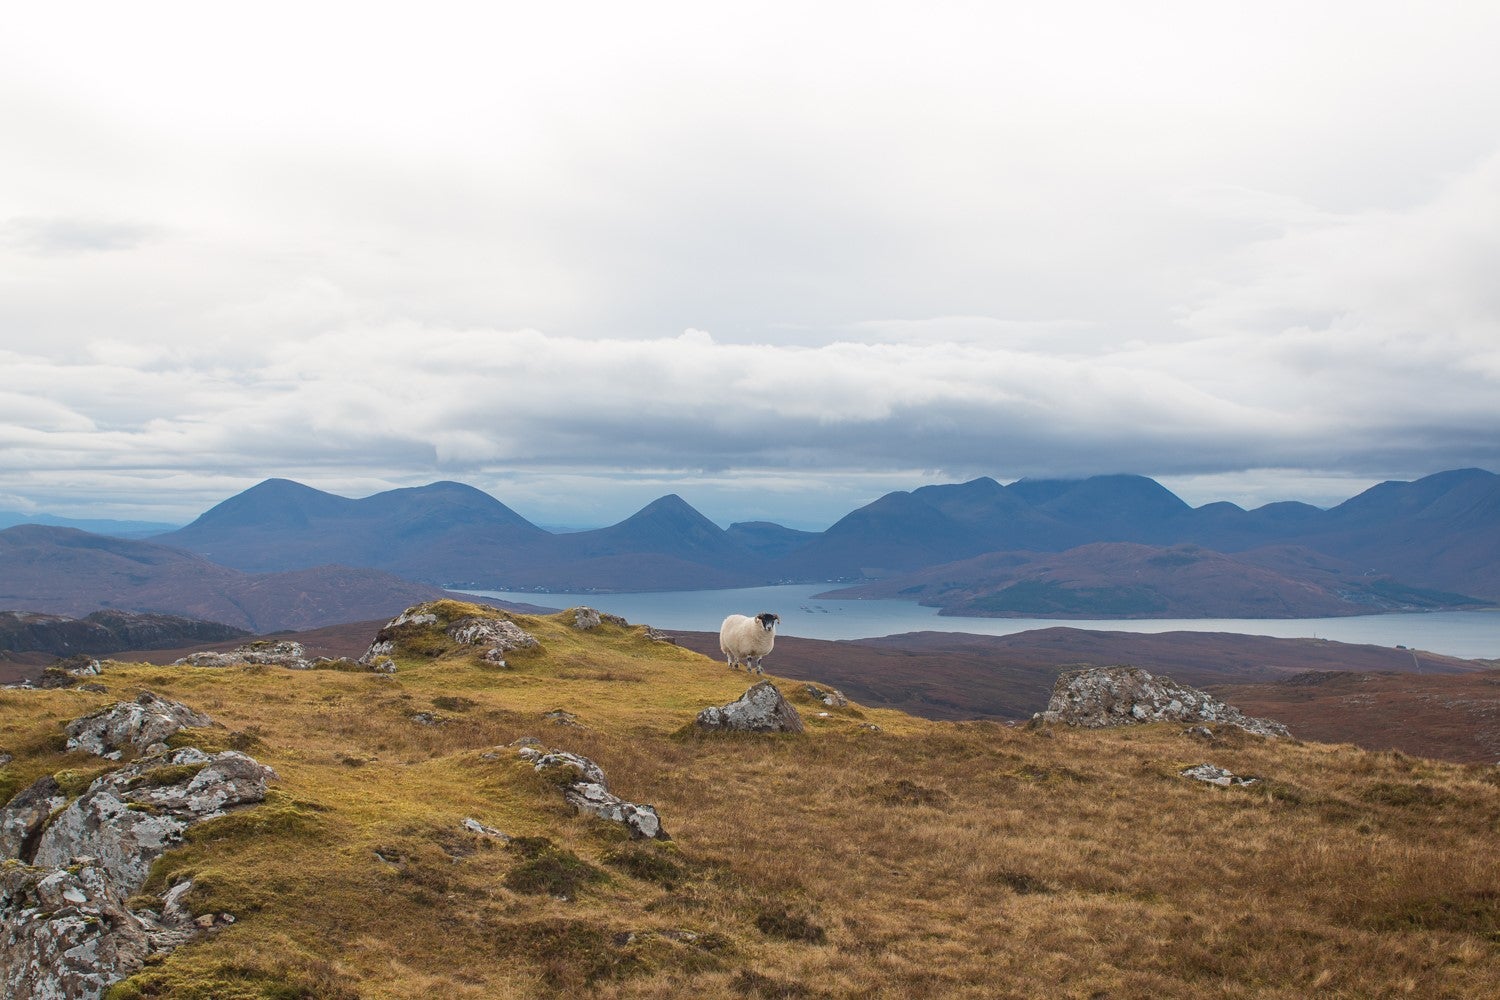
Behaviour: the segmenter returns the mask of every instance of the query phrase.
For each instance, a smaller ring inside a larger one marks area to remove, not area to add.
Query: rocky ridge
[[[130,753],[135,759],[97,778],[72,800],[54,775],[44,775],[0,808],[0,968],[6,997],[15,1000],[95,1000],[111,984],[139,969],[151,955],[168,951],[218,925],[233,922],[232,914],[191,914],[184,904],[193,881],[185,880],[166,891],[155,908],[126,906],[145,882],[153,863],[194,825],[263,800],[275,772],[236,750],[209,753],[192,746],[169,749],[164,741],[181,730],[212,725],[212,719],[182,704],[143,691],[135,702],[121,702],[75,720],[67,726],[68,747],[115,761]]]
[[[1114,666],[1069,671],[1059,675],[1047,708],[1033,717],[1033,723],[1059,723],[1091,729],[1153,722],[1224,723],[1262,736],[1287,737],[1291,735],[1285,726],[1273,720],[1252,718],[1203,691],[1179,683],[1165,676],[1154,676],[1141,668]]]

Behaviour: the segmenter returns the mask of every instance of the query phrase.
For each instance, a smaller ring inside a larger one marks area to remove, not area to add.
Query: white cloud
[[[831,518],[874,489],[946,478],[1135,471],[1254,494],[1243,475],[1309,487],[1500,463],[1500,267],[1500,104],[1494,5],[1262,4],[1253,11],[1175,2],[1150,13],[1117,5],[765,5],[741,11],[683,4],[498,7],[436,2],[418,17],[366,6],[269,4],[249,21],[197,3],[17,10],[0,42],[0,118],[15,154],[0,161],[0,489],[52,503],[159,503],[163,480],[189,505],[275,474],[356,492],[447,476],[531,493],[557,483],[589,521],[614,499],[674,486],[757,504],[722,478],[805,499]]]

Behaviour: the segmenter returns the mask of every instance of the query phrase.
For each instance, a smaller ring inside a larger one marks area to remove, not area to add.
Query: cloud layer
[[[824,523],[882,491],[943,479],[1132,471],[1158,476],[1194,500],[1340,499],[1375,481],[1500,460],[1500,127],[1499,15],[1490,5],[1261,7],[1250,15],[1183,3],[1145,13],[1085,2],[1024,14],[967,6],[758,7],[754,18],[681,4],[514,13],[438,3],[418,22],[360,8],[270,8],[251,25],[194,4],[92,8],[86,34],[45,9],[24,13],[0,45],[0,119],[19,154],[0,164],[0,493],[61,512],[186,516],[268,475],[289,476],[352,495],[444,477],[474,482],[541,522],[609,522],[661,492],[679,491],[715,518]]]

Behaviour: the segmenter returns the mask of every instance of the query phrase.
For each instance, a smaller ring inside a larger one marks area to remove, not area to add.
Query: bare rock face
[[[1104,667],[1065,672],[1059,676],[1046,711],[1034,715],[1034,722],[1058,722],[1085,728],[1097,728],[1153,722],[1224,723],[1264,736],[1290,737],[1289,730],[1279,722],[1248,717],[1237,709],[1202,691],[1133,667]]]
[[[712,731],[804,732],[804,724],[796,710],[770,681],[761,681],[750,688],[737,700],[723,706],[707,708],[698,714],[694,724],[700,729]]]
[[[66,807],[41,834],[32,863],[40,867],[62,867],[75,857],[90,857],[124,899],[141,886],[157,856],[180,841],[188,826],[223,814],[228,809],[262,801],[274,772],[241,753],[228,750],[212,756],[192,747],[139,760],[95,780],[83,794]]]
[[[37,839],[51,814],[66,803],[67,799],[54,777],[48,775],[40,778],[29,787],[16,794],[0,811],[0,860],[11,859],[29,860],[35,848]]]
[[[302,644],[291,640],[259,640],[239,647],[230,653],[198,652],[174,661],[174,665],[186,665],[206,667],[224,667],[245,664],[256,664],[282,666],[291,669],[309,669],[312,665]]]
[[[517,751],[520,757],[532,763],[538,773],[560,768],[570,770],[575,776],[563,784],[564,799],[580,813],[623,824],[629,829],[632,839],[671,839],[662,827],[659,815],[653,806],[627,802],[610,792],[604,772],[589,758],[563,751],[546,751],[533,746],[523,746]]]
[[[1180,776],[1224,787],[1243,787],[1255,784],[1261,779],[1253,777],[1241,777],[1223,768],[1208,763],[1204,763],[1179,771]]]
[[[150,692],[142,692],[135,702],[121,702],[78,719],[67,725],[67,750],[78,749],[117,761],[127,747],[141,753],[162,742],[183,728],[208,726],[212,724],[212,719],[184,705],[160,697]]]

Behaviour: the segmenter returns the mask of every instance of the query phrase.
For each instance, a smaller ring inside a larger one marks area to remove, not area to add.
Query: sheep
[[[740,663],[745,663],[747,672],[764,673],[761,663],[762,658],[772,650],[775,636],[775,629],[780,620],[777,614],[764,612],[752,618],[734,613],[725,619],[721,627],[720,640],[721,651],[725,655],[729,669],[738,669]]]

